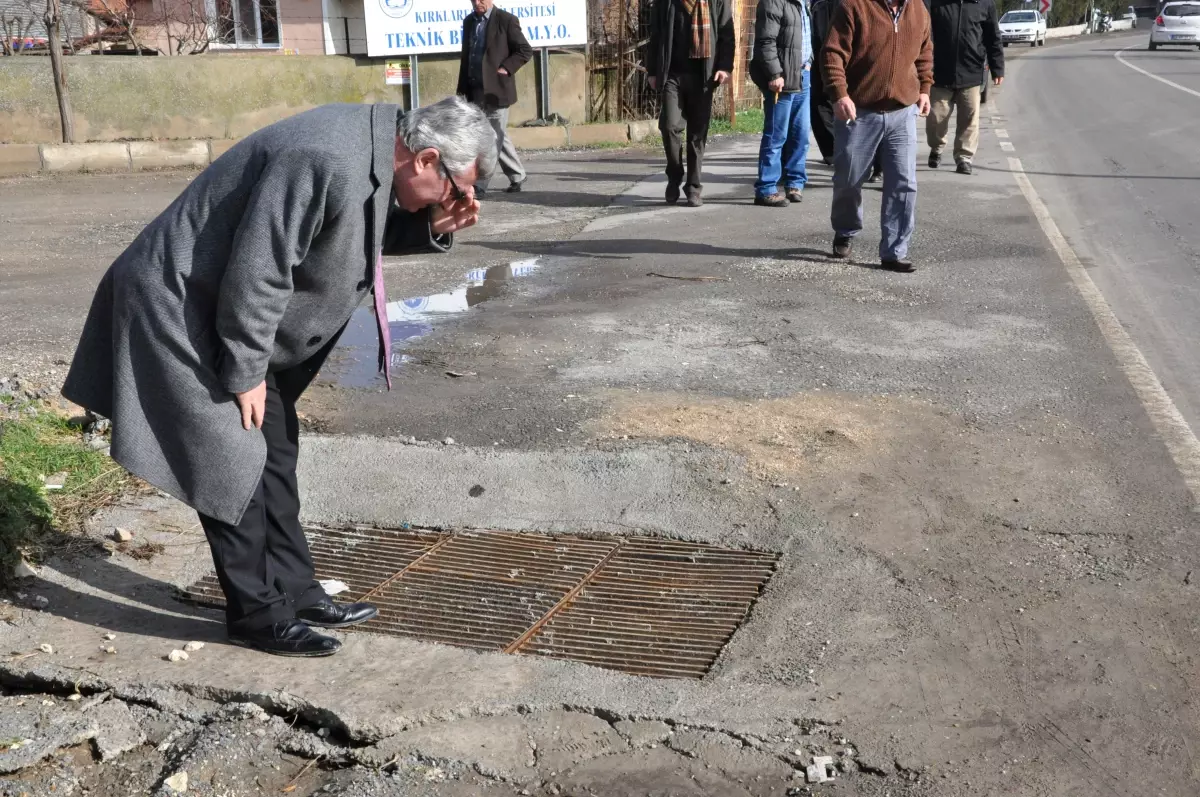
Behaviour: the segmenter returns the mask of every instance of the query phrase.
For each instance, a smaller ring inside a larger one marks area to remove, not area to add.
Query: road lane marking
[[[1000,138],[1005,139],[1009,138],[1009,132],[1005,129],[995,129],[996,136]]]
[[[1126,331],[1056,224],[1025,172],[1020,159],[1009,157],[1009,166],[1036,219],[1056,252],[1097,324],[1109,347],[1145,409],[1155,429],[1167,448],[1193,498],[1193,510],[1200,509],[1200,442],[1169,396],[1143,354]]]
[[[1015,152],[1015,146],[1011,142],[1006,140],[999,141],[999,143],[1002,150],[1008,152]]]
[[[1135,71],[1174,88],[1200,98],[1200,92],[1184,86],[1150,72],[1142,68],[1130,63],[1124,59],[1123,54],[1126,50],[1135,49],[1141,49],[1136,45],[1131,45],[1114,53],[1114,58],[1124,65]]]

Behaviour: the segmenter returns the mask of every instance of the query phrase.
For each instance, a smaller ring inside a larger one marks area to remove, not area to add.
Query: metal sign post
[[[540,105],[539,112],[540,118],[544,120],[548,118],[551,112],[549,69],[550,64],[549,55],[549,49],[544,47],[539,49],[540,93]]]
[[[420,107],[419,78],[419,57],[416,55],[410,55],[410,62],[411,75],[410,82],[410,111]]]

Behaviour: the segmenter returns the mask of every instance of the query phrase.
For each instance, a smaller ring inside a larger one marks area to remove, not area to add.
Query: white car
[[[1028,43],[1032,46],[1041,46],[1045,44],[1047,33],[1047,25],[1046,20],[1038,10],[1014,10],[1006,12],[1000,19],[999,23],[1002,45],[1006,47],[1011,43]]]
[[[1193,2],[1168,2],[1162,8],[1150,33],[1149,50],[1155,50],[1160,46],[1200,46],[1200,0]]]

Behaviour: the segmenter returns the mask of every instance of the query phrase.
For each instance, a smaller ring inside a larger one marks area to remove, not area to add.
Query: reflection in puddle
[[[426,336],[443,320],[502,294],[512,280],[526,276],[537,270],[539,258],[535,257],[485,269],[475,269],[464,275],[467,282],[450,292],[411,298],[387,303],[387,310],[392,342],[392,367],[395,369],[411,358],[404,354],[406,343]],[[347,387],[382,387],[384,383],[377,370],[378,342],[372,305],[364,304],[355,311],[340,340],[323,369],[325,380]]]

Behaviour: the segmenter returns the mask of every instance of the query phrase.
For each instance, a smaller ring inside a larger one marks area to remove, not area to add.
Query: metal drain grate
[[[343,580],[350,588],[345,600],[369,600],[379,605],[380,615],[363,630],[475,648],[567,659],[639,675],[687,678],[702,678],[745,617],[774,569],[778,554],[720,548],[704,544],[645,538],[604,537],[590,538],[497,532],[438,533],[371,529],[307,529],[318,578]],[[224,605],[221,590],[214,576],[206,576],[184,592],[186,599],[212,605]]]

